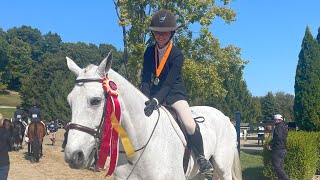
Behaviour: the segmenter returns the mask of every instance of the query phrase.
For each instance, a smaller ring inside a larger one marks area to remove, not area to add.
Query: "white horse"
[[[147,101],[147,97],[120,75],[111,69],[112,55],[109,54],[98,66],[90,65],[83,69],[77,66],[72,59],[67,58],[67,63],[68,67],[77,77],[77,82],[75,86],[68,96],[68,101],[72,109],[72,119],[71,123],[75,126],[69,130],[68,141],[65,151],[65,161],[73,168],[87,168],[93,165],[94,161],[92,157],[96,148],[96,138],[97,129],[100,129],[101,118],[104,110],[104,91],[100,82],[103,77],[107,76],[115,82],[119,89],[119,99],[121,107],[121,124],[127,133],[135,149],[143,147],[141,151],[137,151],[135,156],[131,157],[120,155],[114,174],[115,179],[171,180],[179,180],[196,178],[200,177],[197,164],[193,152],[188,165],[187,173],[184,173],[183,166],[183,156],[186,144],[185,138],[170,114],[165,108],[160,107],[158,112],[155,111],[149,118],[144,115],[144,102]],[[204,153],[207,159],[211,159],[215,172],[214,179],[222,179],[226,180],[237,179],[242,179],[239,157],[236,145],[236,132],[234,127],[227,116],[215,108],[203,106],[190,107],[194,115],[204,116],[205,121],[199,124],[203,138],[204,148]]]

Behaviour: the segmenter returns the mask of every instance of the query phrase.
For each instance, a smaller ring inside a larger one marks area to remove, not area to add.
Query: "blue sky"
[[[274,93],[280,91],[294,95],[294,82],[295,72],[302,41],[307,24],[315,38],[316,37],[320,26],[319,0],[309,0],[281,1],[277,0],[261,1],[238,0],[232,1],[230,6],[237,12],[237,20],[230,24],[226,24],[219,18],[215,19],[211,29],[217,39],[218,38],[223,46],[232,45],[242,48],[242,58],[248,60],[249,62],[244,71],[244,78],[247,83],[249,91],[255,96],[264,96],[270,91]],[[98,44],[103,43],[112,44],[119,49],[123,49],[122,36],[122,32],[117,23],[117,18],[112,0],[96,0],[86,1],[64,0],[45,1],[35,0],[26,1],[10,0],[1,1],[0,22],[0,27],[5,30],[15,27],[19,27],[23,25],[27,25],[40,30],[44,34],[50,31],[59,34],[64,42],[82,42]]]

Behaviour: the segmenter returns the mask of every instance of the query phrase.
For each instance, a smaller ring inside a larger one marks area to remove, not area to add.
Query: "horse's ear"
[[[112,49],[108,54],[106,58],[102,61],[98,67],[98,68],[97,72],[100,77],[105,77],[108,71],[110,70],[112,62]]]
[[[77,77],[80,73],[81,68],[71,59],[68,57],[66,57],[67,61],[67,65],[70,71],[72,71]]]

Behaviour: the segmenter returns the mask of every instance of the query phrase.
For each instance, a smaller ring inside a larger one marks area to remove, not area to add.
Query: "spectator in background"
[[[7,180],[10,166],[9,154],[8,152],[11,148],[12,150],[12,142],[9,133],[3,126],[3,118],[1,112],[0,115],[0,180]]]
[[[283,119],[282,115],[278,114],[277,114],[273,116],[273,122],[275,125],[275,127],[272,141],[270,141],[269,146],[271,146],[272,152],[272,166],[279,180],[289,180],[289,178],[285,172],[283,168],[284,161],[287,150],[286,151],[287,145],[286,147],[288,131]]]
[[[264,131],[265,129],[263,125],[262,127],[262,122],[260,122],[260,124],[258,128],[259,132],[258,133],[258,145],[260,145],[260,140],[261,142],[262,146],[264,143],[265,136],[264,135]]]
[[[52,145],[54,146],[55,145],[56,133],[58,131],[58,127],[56,123],[53,121],[51,121],[51,122],[48,126],[50,140],[52,141]]]

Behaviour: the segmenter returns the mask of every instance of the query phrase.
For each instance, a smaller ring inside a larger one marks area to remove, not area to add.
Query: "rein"
[[[137,152],[141,150],[143,150],[140,155],[138,159],[134,165],[131,171],[126,179],[126,180],[130,179],[129,178],[132,174],[136,166],[140,160],[146,148],[146,147],[149,143],[158,124],[160,117],[160,113],[159,109],[157,109],[158,115],[158,117],[155,125],[147,142],[145,145],[137,150],[134,151]],[[130,160],[129,163],[131,162],[132,163]]]

